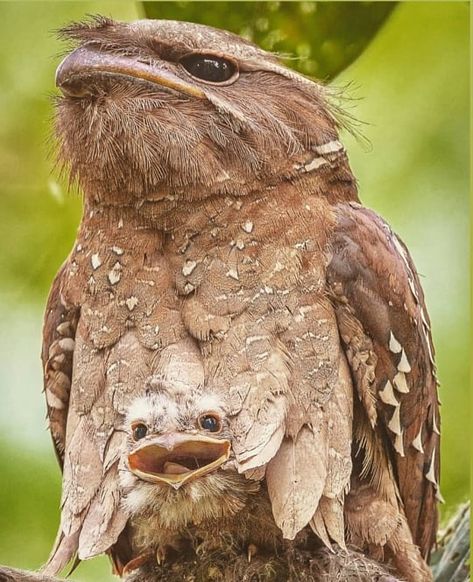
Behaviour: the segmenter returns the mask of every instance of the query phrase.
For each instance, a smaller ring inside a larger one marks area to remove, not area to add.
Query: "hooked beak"
[[[159,66],[159,63],[150,63],[136,57],[109,53],[98,50],[86,45],[71,52],[60,64],[56,72],[56,86],[67,96],[82,97],[91,93],[90,86],[93,82],[108,77],[122,77],[144,81],[194,97],[205,98],[205,93],[199,88],[184,81],[169,71]]]
[[[155,438],[145,443],[128,456],[128,464],[131,472],[143,480],[153,483],[165,483],[177,489],[183,484],[213,471],[220,466],[230,457],[230,440],[217,439],[200,435],[188,435],[181,433],[169,433]]]

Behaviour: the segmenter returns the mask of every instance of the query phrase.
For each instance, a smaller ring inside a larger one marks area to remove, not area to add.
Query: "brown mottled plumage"
[[[57,83],[63,94],[56,108],[61,157],[84,191],[84,213],[74,248],[53,284],[45,319],[43,356],[50,428],[64,470],[61,527],[47,570],[58,571],[76,552],[80,560],[108,551],[119,564],[124,547],[132,541],[117,472],[126,444],[122,424],[133,401],[142,394],[148,378],[168,365],[169,354],[183,341],[198,349],[206,391],[223,391],[237,470],[251,480],[263,481],[272,509],[266,516],[288,541],[304,537],[343,547],[350,542],[378,560],[394,563],[401,575],[412,582],[431,579],[423,558],[428,556],[436,535],[439,458],[438,402],[429,321],[416,271],[404,245],[381,218],[361,206],[344,148],[338,140],[338,124],[323,87],[282,66],[274,56],[230,33],[192,24],[167,21],[140,21],[128,24],[98,19],[63,29],[63,36],[79,44],[58,68]],[[179,370],[187,369],[181,356]]]
[[[271,510],[266,493],[257,481],[247,479],[236,471],[234,456],[230,452],[222,455],[222,448],[213,454],[206,451],[207,440],[216,443],[231,443],[231,434],[225,406],[225,391],[209,393],[203,386],[203,370],[198,349],[190,339],[164,350],[173,352],[172,365],[160,366],[147,382],[145,393],[131,404],[123,427],[127,435],[126,444],[119,466],[123,508],[130,517],[126,534],[129,547],[125,572],[134,570],[142,563],[160,564],[176,553],[201,555],[224,545],[246,554],[251,543],[272,552],[283,542],[280,532],[274,523],[261,529],[261,522]],[[202,419],[208,419],[210,414],[211,419],[218,419],[218,426],[212,431],[201,426]],[[188,438],[193,448],[184,450]],[[141,467],[135,460],[141,455]],[[147,433],[135,434],[136,428]]]

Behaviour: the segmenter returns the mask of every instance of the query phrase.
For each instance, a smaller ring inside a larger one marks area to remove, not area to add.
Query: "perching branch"
[[[26,571],[4,566],[0,566],[0,582],[58,582],[60,579],[42,575],[42,574],[36,572]]]
[[[434,553],[431,560],[434,577],[435,582],[468,582],[470,573],[469,563],[470,561],[470,507],[469,503],[464,503],[454,515],[446,528],[441,534],[438,548]]]
[[[438,548],[432,557],[432,568],[435,582],[465,582],[469,581],[470,535],[469,521],[470,511],[469,503],[460,507],[445,530],[441,532]],[[353,551],[346,552],[342,551],[331,553],[323,548],[314,556],[309,567],[312,579],[321,582],[348,581],[355,580],[359,582],[402,582],[394,575],[361,554]],[[62,579],[45,576],[39,573],[0,566],[0,582],[61,582]],[[126,582],[157,582],[166,580],[159,572],[152,569],[148,571],[135,571],[126,578]],[[197,562],[187,563],[187,577],[181,576],[186,564],[175,563],[169,570],[170,580],[183,579],[192,580],[195,573]],[[237,568],[244,567],[243,560],[241,565],[234,561],[233,567],[235,574],[232,580],[239,581],[244,579]],[[259,567],[268,569],[268,580],[271,580],[270,569],[279,567],[276,560]],[[223,578],[210,578],[216,580],[232,581],[231,573],[224,567],[222,571]],[[263,571],[254,564],[255,572],[260,580]],[[208,564],[203,567],[212,568],[215,574],[220,565]],[[176,567],[182,569],[176,577]],[[247,576],[246,580],[250,582],[252,578]],[[248,573],[248,563],[245,567]],[[294,561],[298,559],[296,554]]]

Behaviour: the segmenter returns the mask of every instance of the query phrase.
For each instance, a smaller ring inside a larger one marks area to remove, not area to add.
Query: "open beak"
[[[104,52],[86,45],[71,52],[60,64],[56,72],[56,85],[66,96],[81,97],[90,93],[88,89],[93,82],[108,77],[123,77],[145,81],[197,98],[205,98],[205,93],[197,87],[185,81],[159,65],[159,60],[155,63],[150,63],[135,57]]]
[[[200,435],[189,435],[182,433],[169,433],[155,438],[145,443],[128,456],[128,464],[131,471],[141,479],[154,483],[165,483],[177,489],[183,484],[213,471],[220,466],[230,457],[230,440],[217,439]]]

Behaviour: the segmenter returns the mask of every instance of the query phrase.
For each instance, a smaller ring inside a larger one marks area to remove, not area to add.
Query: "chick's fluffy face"
[[[199,426],[199,417],[209,413],[215,413],[221,420],[221,428],[216,436],[210,432],[210,436],[231,440],[224,403],[218,394],[206,393],[199,389],[189,389],[185,392],[172,386],[165,387],[160,383],[160,390],[137,399],[131,405],[126,418],[125,425],[128,435],[128,453],[137,445],[133,437],[132,426],[139,422],[146,425],[149,437],[171,432],[182,432],[197,433],[208,435],[206,431]]]
[[[231,438],[221,399],[213,394],[174,394],[163,391],[136,400],[131,407],[126,420],[128,429],[127,450],[121,463],[120,474],[120,481],[124,497],[123,503],[129,515],[135,516],[142,515],[153,516],[163,528],[179,528],[191,523],[199,523],[205,520],[232,515],[242,508],[248,495],[254,494],[259,488],[259,484],[247,480],[231,468],[231,461],[211,473],[203,475],[195,480],[185,483],[177,490],[164,483],[150,483],[137,477],[129,468],[126,458],[135,448],[160,435],[178,432],[186,434],[207,436],[228,441]],[[211,413],[217,415],[222,423],[218,433],[212,433],[199,427],[199,417]],[[133,427],[138,423],[144,424],[148,430],[146,437],[137,442],[133,436]]]
[[[57,101],[57,132],[60,142],[60,158],[70,166],[72,179],[78,179],[90,199],[123,202],[121,195],[125,191],[127,199],[154,198],[177,192],[191,199],[216,194],[236,193],[242,194],[255,188],[261,180],[291,173],[298,156],[312,147],[336,138],[335,123],[324,102],[322,87],[281,66],[273,56],[235,35],[200,25],[170,21],[138,21],[126,24],[100,18],[90,23],[73,25],[62,30],[62,35],[80,47],[62,62],[58,70],[58,83],[65,95]],[[183,57],[202,53],[222,57],[237,68],[233,79],[223,83],[213,83],[191,76],[183,65]],[[139,70],[147,79],[103,71],[105,62],[116,63],[119,58],[121,70]],[[76,64],[87,58],[81,55],[93,56],[94,68],[72,78]],[[174,79],[171,87],[149,81],[148,73]],[[64,89],[70,81],[80,83],[80,90],[72,93]]]

